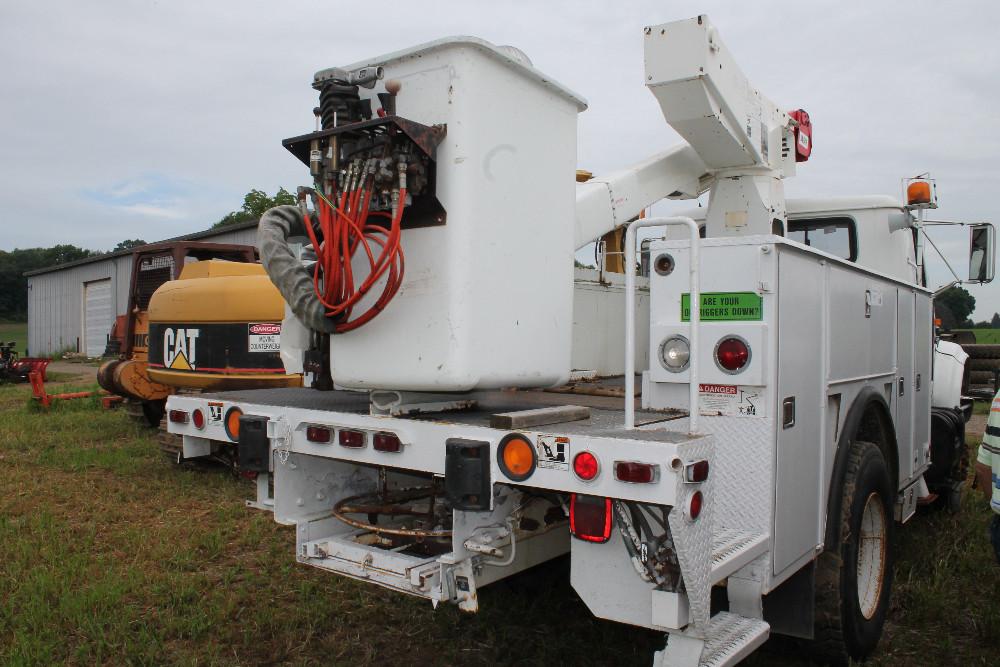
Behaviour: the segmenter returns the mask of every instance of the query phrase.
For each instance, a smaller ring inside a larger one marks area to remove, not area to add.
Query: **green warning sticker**
[[[700,315],[701,321],[762,321],[762,297],[754,292],[727,292],[725,293],[704,293],[700,295],[701,304]],[[681,303],[681,320],[687,322],[690,318],[690,293],[683,293]]]

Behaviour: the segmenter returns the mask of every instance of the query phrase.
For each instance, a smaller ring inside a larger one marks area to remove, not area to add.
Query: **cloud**
[[[933,2],[900,0],[858,4],[837,1],[736,3],[724,0],[620,3],[592,2],[447,2],[399,4],[391,13],[361,12],[347,2],[311,0],[295,3],[293,12],[270,3],[231,0],[79,3],[37,0],[5,4],[0,29],[0,83],[5,95],[0,114],[0,208],[31,219],[28,225],[4,225],[3,247],[49,245],[60,241],[100,248],[140,235],[150,241],[204,229],[238,206],[249,189],[292,188],[309,180],[305,169],[281,147],[280,140],[312,129],[315,94],[310,85],[313,72],[448,35],[469,34],[523,49],[539,69],[587,98],[591,107],[579,117],[579,165],[598,173],[627,165],[679,141],[642,84],[642,26],[708,13],[747,75],[761,91],[787,108],[806,107],[815,122],[815,152],[785,189],[791,197],[899,192],[899,178],[929,169],[938,179],[943,216],[971,220],[989,219],[995,212],[993,196],[1000,181],[1000,135],[994,132],[1000,100],[1000,44],[993,34],[1000,19],[1000,4],[983,0],[952,10]],[[991,313],[1000,309],[1000,289],[987,287],[979,302]],[[347,13],[350,29],[332,30]]]

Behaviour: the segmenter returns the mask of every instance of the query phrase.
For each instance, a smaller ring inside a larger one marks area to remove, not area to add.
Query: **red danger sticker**
[[[280,334],[281,330],[281,324],[267,323],[249,324],[249,333],[253,335],[271,335]]]
[[[699,392],[703,393],[736,395],[738,390],[737,386],[732,385],[699,384]]]

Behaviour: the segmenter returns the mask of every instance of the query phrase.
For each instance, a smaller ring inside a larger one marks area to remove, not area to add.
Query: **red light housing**
[[[187,412],[182,410],[178,410],[174,409],[169,411],[168,417],[170,422],[184,424],[188,423],[189,417]]]
[[[401,451],[402,445],[400,438],[396,434],[385,432],[375,433],[373,440],[373,448],[378,451],[393,453],[397,453]]]
[[[611,498],[584,495],[573,493],[570,498],[570,529],[573,536],[584,541],[599,543],[604,543],[610,540],[612,520]]]
[[[736,373],[741,371],[748,363],[750,359],[750,349],[746,342],[742,339],[734,336],[730,336],[720,341],[716,348],[715,353],[716,361],[720,368],[726,372],[731,373]]]
[[[365,433],[360,431],[348,430],[341,430],[338,434],[338,441],[341,446],[352,448],[361,448],[365,446]]]
[[[690,498],[688,508],[688,516],[693,521],[698,519],[704,506],[704,498],[701,491],[696,491]]]
[[[204,413],[199,409],[195,409],[192,413],[191,418],[193,423],[195,427],[199,429],[203,429],[205,425],[205,420]]]
[[[697,483],[704,482],[708,477],[710,467],[708,460],[699,460],[686,465],[685,470],[685,481],[689,483]]]
[[[600,471],[600,467],[599,462],[595,455],[588,451],[583,451],[575,455],[573,462],[573,469],[575,473],[581,480],[590,481],[596,478]]]
[[[323,444],[331,442],[332,436],[332,432],[330,428],[319,426],[308,426],[306,430],[306,439],[311,442]]]
[[[657,481],[657,476],[658,466],[654,464],[626,461],[616,461],[614,466],[616,479],[620,481],[631,483],[652,483]]]

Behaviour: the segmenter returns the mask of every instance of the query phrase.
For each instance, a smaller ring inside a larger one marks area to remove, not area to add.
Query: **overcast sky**
[[[387,3],[202,1],[64,2],[0,0],[0,197],[3,249],[67,243],[106,250],[125,238],[156,240],[203,229],[240,205],[247,189],[293,188],[309,179],[304,167],[280,146],[281,139],[312,130],[315,94],[310,85],[313,72],[449,35],[467,34],[522,48],[538,68],[586,98],[591,107],[579,117],[579,165],[597,173],[621,167],[678,142],[643,83],[641,27],[707,13],[750,80],[779,106],[808,109],[814,125],[814,155],[785,186],[788,196],[900,193],[900,178],[929,170],[938,181],[941,219],[1000,221],[996,199],[1000,194],[1000,2],[710,2],[523,2]],[[966,235],[938,232],[934,235],[964,278]],[[978,299],[977,320],[1000,310],[1000,284],[970,289]],[[937,271],[931,277],[942,283],[947,274]]]

